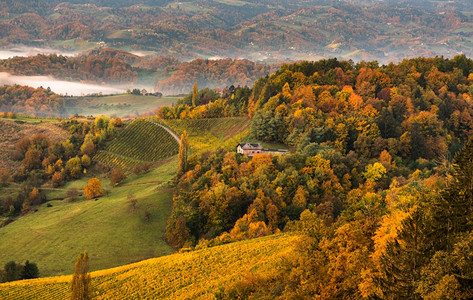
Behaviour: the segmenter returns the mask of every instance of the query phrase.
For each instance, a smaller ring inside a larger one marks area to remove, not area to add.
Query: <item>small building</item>
[[[237,153],[244,155],[253,156],[256,154],[260,154],[262,152],[263,148],[260,143],[254,144],[256,143],[241,143],[237,145]]]
[[[282,155],[288,153],[288,150],[284,149],[264,149],[260,143],[239,143],[236,148],[236,153],[249,156],[253,156],[257,154],[263,154],[277,155],[275,154]]]

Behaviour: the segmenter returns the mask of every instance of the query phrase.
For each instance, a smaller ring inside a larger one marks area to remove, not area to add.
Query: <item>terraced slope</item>
[[[216,149],[218,147],[223,147],[229,150],[234,149],[239,142],[250,133],[250,119],[243,117],[234,117],[232,118],[193,119],[171,120],[165,120],[157,119],[156,121],[164,124],[172,129],[180,135],[185,129],[189,136],[189,141],[190,147],[193,152],[197,151],[212,150]]]
[[[93,292],[96,299],[214,299],[215,292],[231,283],[241,279],[251,273],[265,273],[270,272],[280,263],[284,256],[292,252],[300,237],[285,234],[271,236],[214,247],[191,252],[175,254],[163,257],[146,260],[138,263],[92,273]],[[54,277],[0,284],[0,299],[67,299],[70,293],[70,284],[71,276]]]
[[[179,147],[179,142],[164,128],[157,123],[148,121],[145,119],[139,119],[131,123],[121,132],[119,136],[108,145],[105,150],[101,151],[94,156],[94,159],[110,167],[120,167],[129,172],[136,164],[147,162],[154,163],[177,154]]]

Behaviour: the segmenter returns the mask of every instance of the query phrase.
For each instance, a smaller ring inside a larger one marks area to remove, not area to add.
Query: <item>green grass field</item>
[[[73,273],[74,262],[79,252],[88,251],[91,258],[91,269],[95,270],[114,267],[148,258],[170,254],[174,251],[163,240],[166,222],[171,212],[172,194],[166,183],[174,176],[176,169],[176,157],[156,168],[141,176],[132,175],[117,187],[111,189],[108,179],[101,178],[105,188],[109,191],[108,195],[94,200],[85,200],[83,196],[70,203],[63,200],[51,201],[52,207],[47,207],[46,203],[40,206],[37,211],[29,214],[0,229],[0,266],[11,260],[22,263],[27,260],[37,263],[42,277]],[[67,189],[74,187],[82,189],[88,178],[68,183],[64,188],[46,191],[48,198],[65,198]],[[126,197],[132,191],[138,200],[136,211],[130,212]],[[149,220],[145,215],[149,214]]]
[[[104,115],[110,116],[114,115],[120,117],[126,116],[132,114],[138,115],[150,111],[150,112],[164,105],[171,105],[176,102],[179,97],[165,96],[162,97],[125,94],[99,97],[75,97],[67,98],[66,103],[66,109],[68,114],[71,115],[78,114],[86,116],[93,115],[91,116]]]
[[[190,148],[192,152],[196,152],[210,150],[214,150],[218,147],[223,147],[228,150],[233,150],[242,139],[249,135],[250,129],[250,119],[243,117],[236,117],[232,118],[204,119],[163,120],[159,119],[158,121],[163,123],[179,134],[182,134],[184,130],[188,132]]]
[[[295,246],[301,238],[297,236],[284,234],[264,237],[210,248],[151,259],[117,268],[95,272],[91,273],[94,299],[215,299],[215,293],[250,274],[271,274],[292,252]],[[67,299],[70,294],[70,286],[71,276],[64,276],[12,282],[0,285],[0,298],[12,299]],[[94,265],[94,258],[90,258],[90,264]]]

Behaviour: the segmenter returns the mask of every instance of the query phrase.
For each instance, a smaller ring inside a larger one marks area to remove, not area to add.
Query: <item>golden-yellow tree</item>
[[[197,99],[198,95],[198,85],[196,81],[193,86],[192,95],[192,106],[196,106]]]
[[[188,145],[188,135],[186,131],[185,130],[181,136],[180,144],[178,158],[179,162],[177,174],[177,177],[179,177],[187,171],[187,165]]]
[[[73,300],[87,300],[92,299],[91,290],[91,277],[88,272],[89,266],[89,259],[87,253],[88,252],[84,252],[79,255],[76,262],[75,266],[75,270],[72,281],[72,293],[70,299]]]
[[[91,199],[95,197],[97,197],[103,194],[103,190],[102,189],[100,180],[97,178],[91,178],[88,183],[88,184],[85,185],[84,190],[85,195],[87,199]]]

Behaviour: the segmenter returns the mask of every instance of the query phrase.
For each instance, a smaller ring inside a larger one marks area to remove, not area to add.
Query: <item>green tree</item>
[[[37,266],[35,263],[31,263],[27,260],[22,270],[20,275],[20,279],[29,279],[38,278],[39,276],[39,271]]]
[[[4,267],[5,273],[5,278],[4,278],[6,282],[18,280],[19,279],[18,272],[18,268],[17,264],[13,261],[9,261],[11,262],[6,263]]]
[[[72,281],[72,293],[70,299],[73,300],[85,300],[92,299],[91,292],[91,278],[88,272],[89,266],[89,259],[87,253],[88,252],[84,252],[79,255],[76,262],[75,266],[75,270]]]
[[[429,253],[432,248],[432,241],[427,234],[428,226],[424,213],[420,209],[416,209],[408,218],[403,221],[401,230],[397,238],[392,242],[388,244],[386,251],[381,258],[381,271],[380,286],[386,299],[420,299],[420,296],[416,290],[418,284],[421,278],[421,271],[423,266],[425,266],[429,259]]]
[[[82,165],[81,160],[80,158],[76,156],[76,157],[69,159],[66,164],[65,167],[66,172],[73,178],[75,179],[80,178],[80,177],[82,173]]]

